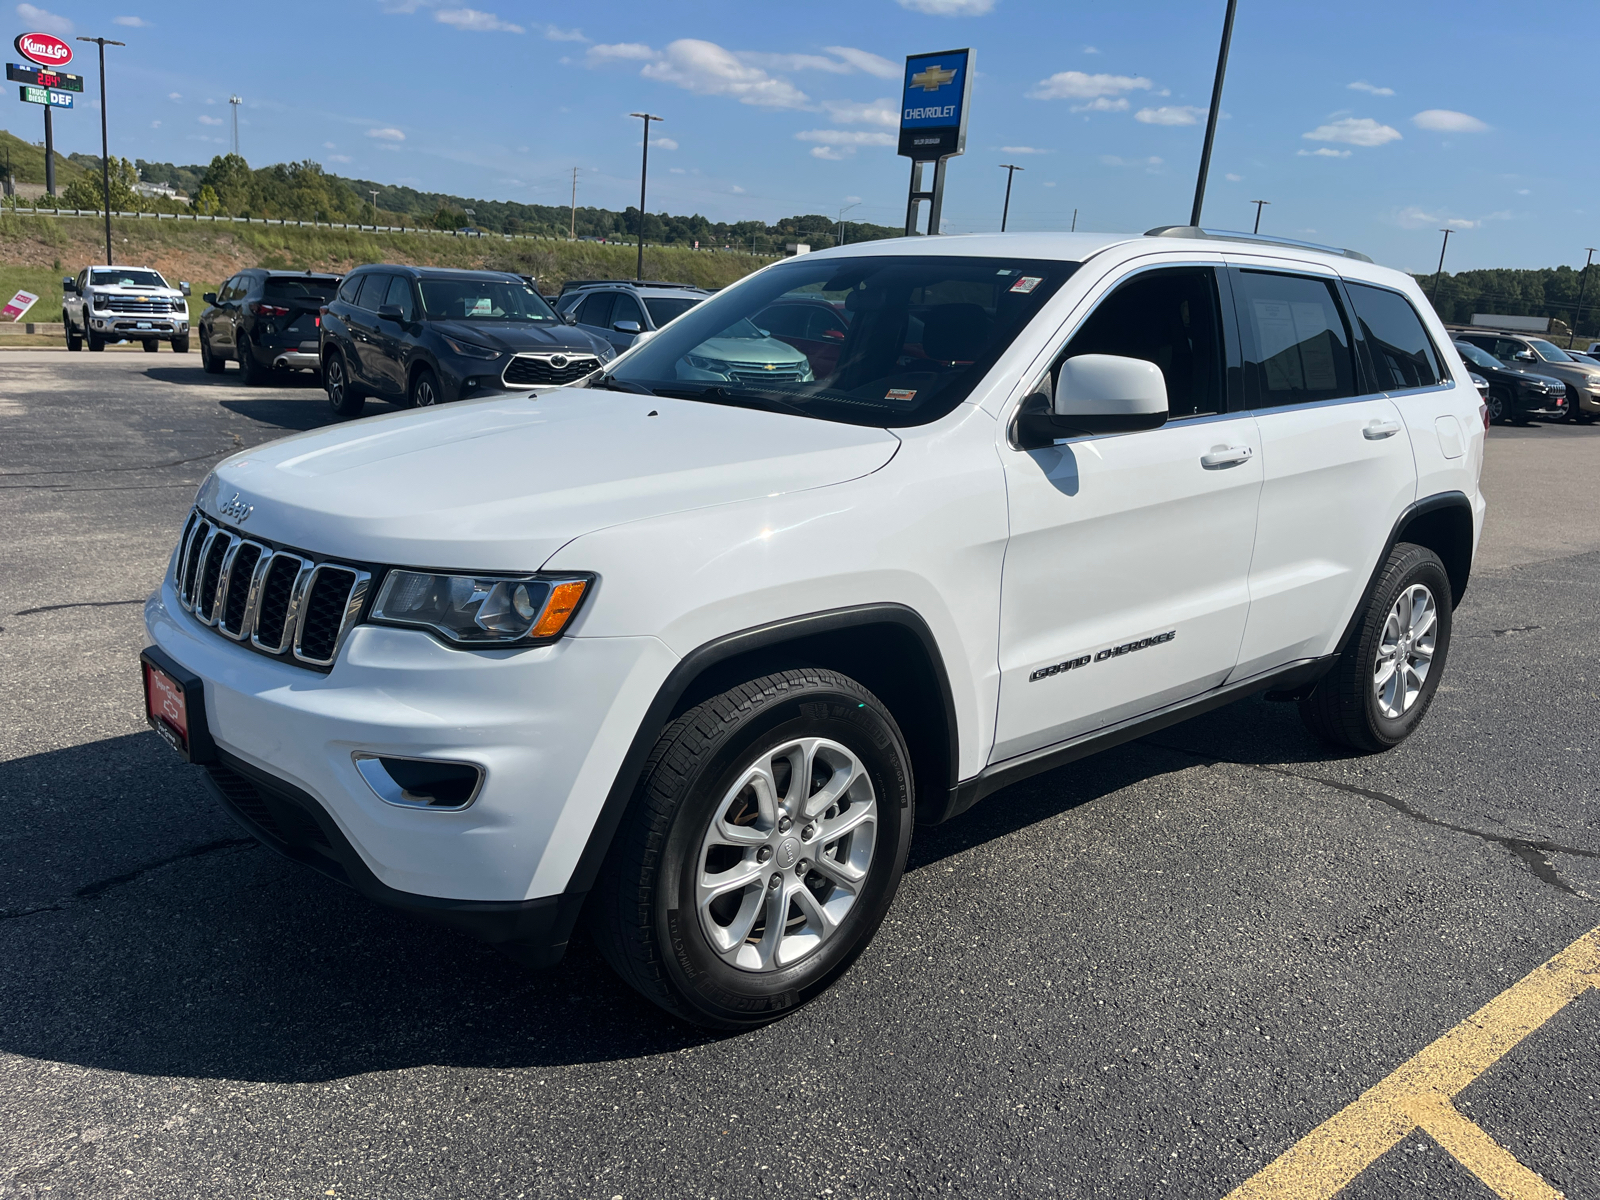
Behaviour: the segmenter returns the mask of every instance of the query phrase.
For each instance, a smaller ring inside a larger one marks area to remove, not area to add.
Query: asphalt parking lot
[[[1600,1196],[1600,940],[1600,834],[1594,729],[1600,670],[1600,425],[1493,430],[1483,482],[1492,513],[1437,703],[1419,735],[1385,757],[1339,757],[1304,734],[1293,708],[1254,698],[999,793],[956,822],[918,832],[901,895],[873,946],[834,990],[775,1027],[724,1039],[679,1025],[623,987],[581,941],[559,969],[532,975],[477,944],[386,911],[247,840],[141,718],[140,605],[163,571],[196,484],[220,456],[329,419],[314,380],[249,391],[190,356],[0,352],[0,1052],[0,1197],[986,1197],[1463,1197]]]

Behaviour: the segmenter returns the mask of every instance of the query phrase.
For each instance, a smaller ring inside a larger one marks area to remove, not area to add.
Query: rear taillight
[[[289,312],[288,308],[264,303],[258,302],[251,305],[251,311],[257,315],[264,316],[287,316]]]
[[[1489,430],[1490,426],[1489,406],[1485,403],[1480,403],[1480,415],[1485,431]]]
[[[314,325],[320,329],[320,315],[314,318]]]

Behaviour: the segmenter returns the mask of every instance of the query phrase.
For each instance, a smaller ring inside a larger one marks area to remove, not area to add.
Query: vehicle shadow
[[[142,733],[0,763],[0,880],[8,880],[0,894],[0,1049],[32,1058],[139,1074],[278,1082],[310,1082],[426,1064],[520,1068],[615,1060],[675,1051],[715,1039],[668,1016],[616,979],[581,932],[559,968],[533,973],[470,938],[399,915],[256,844],[232,823],[201,787],[197,769],[181,763],[152,733]],[[1139,782],[1194,765],[1196,756],[1147,743],[1134,743],[1007,788],[944,826],[918,829],[911,852],[913,871]],[[1245,702],[1208,715],[1209,726],[1191,733],[1220,757],[1293,759],[1307,747],[1291,708]]]

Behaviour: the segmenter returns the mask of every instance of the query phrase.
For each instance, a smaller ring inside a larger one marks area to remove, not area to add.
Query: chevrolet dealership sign
[[[965,146],[967,108],[971,91],[973,53],[970,48],[930,54],[921,54],[907,57],[901,107],[899,154],[920,161],[932,161],[963,154]]]

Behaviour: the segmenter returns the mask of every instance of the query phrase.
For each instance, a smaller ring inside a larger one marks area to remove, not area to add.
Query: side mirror
[[[203,302],[209,305],[215,305],[217,301],[217,294],[213,292],[208,292],[203,294],[202,298]]]
[[[398,306],[385,304],[378,307],[375,313],[379,319],[400,322],[404,320],[403,310]]]
[[[1013,439],[1021,450],[1045,447],[1057,439],[1081,435],[1132,432],[1158,428],[1168,420],[1168,402],[1164,378],[1158,366],[1146,360],[1088,353],[1064,360],[1060,368],[1052,397],[1042,391],[1031,395],[1021,404],[1016,418]]]
[[[62,279],[62,288],[64,293],[76,293],[76,282],[74,277],[67,277]]]
[[[570,310],[563,313],[558,313],[558,315],[563,322],[568,325],[576,325],[577,321],[576,316],[574,311]]]
[[[641,326],[637,321],[629,320],[615,322],[612,327],[615,332],[636,335],[641,332]]]
[[[1536,355],[1530,350],[1517,351],[1513,356],[1514,360],[1524,362],[1532,362],[1537,361]]]
[[[186,281],[180,281],[179,288],[183,296],[187,297],[191,296],[191,284]]]

